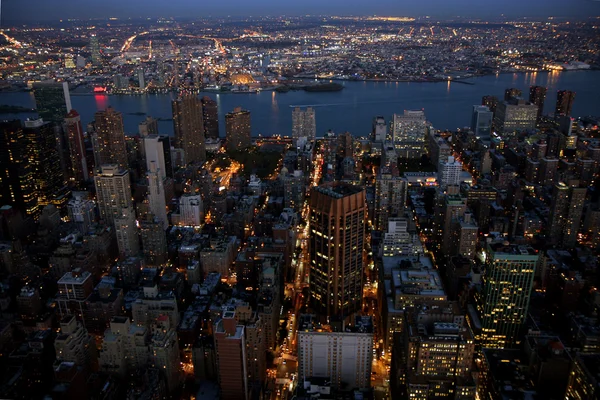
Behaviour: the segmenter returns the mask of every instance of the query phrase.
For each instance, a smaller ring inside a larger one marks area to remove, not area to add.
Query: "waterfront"
[[[574,116],[600,115],[600,105],[598,94],[600,90],[600,71],[571,71],[565,72],[492,75],[464,80],[472,84],[444,82],[431,83],[397,82],[344,82],[345,87],[343,91],[311,93],[303,91],[292,91],[285,93],[267,91],[256,94],[204,94],[218,100],[221,136],[224,136],[224,115],[238,105],[251,111],[253,136],[277,134],[288,135],[291,129],[291,112],[293,106],[314,106],[316,111],[318,136],[330,129],[336,132],[350,131],[356,136],[366,135],[370,130],[372,118],[380,114],[389,119],[393,113],[401,113],[406,109],[424,109],[428,118],[437,129],[454,129],[469,125],[472,105],[479,104],[483,95],[494,95],[502,99],[505,88],[514,87],[522,89],[524,97],[528,96],[528,87],[536,84],[548,87],[548,95],[545,105],[545,113],[552,113],[556,97],[556,91],[562,89],[574,90],[577,94],[573,112]],[[129,134],[137,133],[137,124],[145,118],[145,114],[166,120],[158,122],[161,133],[173,133],[170,101],[176,98],[176,93],[132,96],[118,95],[72,95],[73,107],[81,114],[84,125],[93,120],[94,113],[110,105],[124,114],[125,131]],[[19,92],[15,93],[0,93],[0,104],[34,108],[35,102],[32,93]],[[1,114],[2,119],[25,118],[34,114]]]

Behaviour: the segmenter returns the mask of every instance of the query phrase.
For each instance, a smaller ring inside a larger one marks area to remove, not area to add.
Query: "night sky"
[[[428,15],[441,18],[460,16],[489,18],[504,15],[508,17],[521,17],[525,16],[538,17],[550,16],[583,17],[600,15],[600,0],[399,0],[377,0],[373,1],[357,0],[213,0],[3,0],[2,5],[2,21],[9,24],[13,22],[30,22],[42,20],[77,18],[184,16],[191,17],[225,16],[296,15],[313,14],[358,15],[396,15],[419,16]]]

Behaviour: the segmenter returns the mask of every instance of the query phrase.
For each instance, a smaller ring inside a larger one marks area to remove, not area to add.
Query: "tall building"
[[[168,228],[169,223],[167,215],[166,199],[164,185],[164,179],[160,170],[157,162],[151,161],[150,163],[150,167],[147,174],[148,180],[148,199],[151,213],[159,220],[164,230]]]
[[[89,229],[96,219],[95,212],[95,204],[93,200],[89,199],[89,196],[87,192],[80,192],[74,191],[72,193],[72,197],[67,204],[68,215],[70,222],[74,223],[80,233],[84,234],[88,232]]]
[[[102,347],[99,353],[99,366],[101,371],[120,376],[125,377],[127,373],[135,373],[138,369],[147,367],[150,355],[148,349],[148,331],[146,328],[134,325],[130,321],[128,317],[116,316],[111,319],[109,328],[105,331],[102,343]]]
[[[304,110],[299,107],[295,107],[292,113],[292,138],[295,144],[300,137],[306,137],[310,142],[316,138],[316,125],[315,112],[313,108],[309,107]]]
[[[33,90],[38,114],[44,121],[51,122],[62,122],[64,117],[70,112],[72,108],[68,84],[67,82],[59,82],[50,81],[46,82],[37,82],[33,84]]]
[[[574,360],[569,377],[565,400],[575,400],[596,399],[600,397],[600,383],[599,379],[600,369],[600,355],[596,353],[587,354],[579,353],[574,356]]]
[[[167,390],[172,393],[180,385],[180,379],[182,375],[180,371],[180,354],[177,334],[175,330],[176,327],[171,325],[169,318],[165,316],[159,316],[156,320],[152,327],[151,334],[150,349],[151,355],[150,360],[150,364],[155,368],[162,372],[166,380]]]
[[[141,122],[138,126],[138,130],[141,137],[144,138],[148,136],[157,135],[159,134],[158,127],[158,120],[150,116],[147,116],[146,119]]]
[[[497,105],[499,101],[497,97],[489,95],[487,95],[482,97],[482,105],[488,107],[492,113],[495,113]]]
[[[198,227],[202,225],[203,221],[203,203],[201,195],[185,194],[179,198],[179,216],[178,225],[183,226]]]
[[[481,334],[480,341],[483,347],[506,348],[519,343],[521,329],[526,320],[535,273],[539,258],[537,251],[530,247],[505,243],[488,244],[486,251],[486,259],[482,282],[481,291],[477,297],[478,303],[479,319],[481,323]]]
[[[298,344],[298,381],[302,382],[311,378],[325,378],[334,388],[355,389],[364,389],[370,387],[371,370],[373,355],[373,325],[370,317],[356,317],[354,326],[345,326],[343,330],[339,332],[332,331],[330,327],[318,325],[311,315],[299,315],[297,340]]]
[[[90,37],[89,47],[90,49],[92,64],[95,66],[99,66],[102,62],[99,42],[98,37],[94,34],[93,33]]]
[[[514,99],[519,98],[522,96],[522,92],[520,89],[516,88],[509,88],[505,90],[504,101],[510,102],[510,101]]]
[[[145,69],[141,68],[137,70],[138,81],[138,85],[139,89],[143,91],[146,87],[144,74],[144,70]]]
[[[365,190],[359,187],[342,183],[332,183],[313,188],[310,200],[310,237],[309,241],[310,255],[310,291],[312,304],[321,317],[335,317],[348,318],[361,309],[363,274],[363,252],[365,241],[366,197]]]
[[[35,168],[31,161],[30,149],[27,144],[27,140],[24,133],[19,120],[11,121],[0,121],[0,202],[2,206],[9,205],[28,215],[37,216],[39,211],[38,201],[35,184]]]
[[[562,182],[555,185],[548,220],[547,231],[549,242],[555,245],[561,245],[567,248],[573,248],[577,243],[577,238],[581,224],[587,191],[586,187],[577,187],[577,185],[568,185]]]
[[[403,115],[395,114],[393,116],[392,133],[393,143],[397,151],[400,158],[417,159],[421,157],[421,155],[426,153],[426,140],[429,129],[429,125],[426,119],[424,111],[420,110],[415,111],[405,110]]]
[[[38,203],[41,207],[50,204],[59,204],[61,201],[60,197],[65,195],[65,179],[61,168],[57,142],[53,124],[39,119],[25,121],[24,135],[30,148],[29,153],[30,157],[29,161],[33,167]]]
[[[105,221],[109,225],[113,224],[114,220],[122,215],[122,208],[131,208],[132,197],[129,172],[121,169],[116,165],[105,165],[100,167],[100,171],[94,178],[96,190],[96,197],[101,219]]]
[[[534,105],[527,102],[521,99],[515,99],[517,100],[500,102],[497,106],[494,118],[494,127],[499,133],[511,134],[517,131],[523,131],[532,130],[536,128],[538,108]]]
[[[140,220],[140,235],[142,243],[143,255],[147,265],[154,266],[159,266],[165,264],[168,260],[168,254],[166,233],[160,220],[156,218],[151,214],[147,214],[146,219]]]
[[[455,160],[454,156],[448,156],[447,160],[440,163],[438,175],[439,173],[438,183],[441,189],[445,189],[449,185],[455,186],[459,185],[461,181],[462,165],[459,161]]]
[[[198,163],[206,161],[206,153],[202,103],[196,95],[187,94],[172,102],[173,121],[175,138],[178,146],[183,149],[186,164],[193,163]]]
[[[201,100],[202,105],[203,113],[204,130],[205,138],[218,139],[219,137],[218,105],[216,101],[207,96],[203,96]]]
[[[94,149],[97,161],[96,168],[106,164],[116,164],[122,169],[128,169],[128,161],[123,122],[123,115],[109,106],[105,111],[100,111],[95,114],[95,123],[96,145]]]
[[[126,258],[138,255],[140,251],[135,212],[132,207],[126,207],[121,209],[121,215],[114,218],[115,230],[119,252],[122,258]]]
[[[388,168],[381,168],[377,177],[375,184],[375,228],[382,231],[387,227],[387,222],[390,217],[396,217],[401,216],[406,205],[407,194],[408,190],[408,180],[403,177],[394,176]]]
[[[225,117],[226,127],[226,134],[227,150],[230,151],[242,150],[250,146],[251,142],[251,116],[249,111],[243,110],[239,107],[236,107],[233,112],[227,113]]]
[[[388,138],[388,128],[384,116],[378,116],[373,119],[372,137],[373,141],[380,142],[385,142]]]
[[[95,368],[97,361],[97,355],[93,337],[89,335],[88,331],[84,327],[73,315],[67,315],[60,322],[60,332],[56,337],[54,344],[56,351],[56,357],[58,361],[71,362],[88,371]]]
[[[557,98],[555,110],[555,115],[563,115],[570,116],[572,112],[572,109],[576,94],[575,92],[567,90],[559,90],[557,94]]]
[[[538,121],[543,114],[545,101],[547,92],[547,88],[542,86],[531,86],[529,94],[529,102],[537,106],[538,108]]]
[[[213,331],[217,361],[218,378],[221,389],[221,399],[226,400],[248,400],[248,376],[246,347],[245,326],[237,324],[236,316],[234,311],[224,311],[222,318],[218,319],[214,325]]]
[[[471,127],[476,137],[480,138],[484,141],[490,142],[491,137],[493,118],[493,112],[486,106],[482,106],[474,105],[473,109]]]
[[[70,178],[75,182],[80,182],[85,181],[89,178],[88,167],[86,157],[86,151],[83,132],[80,115],[75,110],[71,110],[66,116],[64,120],[65,131],[69,152],[69,170],[71,174]]]

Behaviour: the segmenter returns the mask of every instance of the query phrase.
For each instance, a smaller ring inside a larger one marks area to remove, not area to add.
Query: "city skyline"
[[[125,3],[114,0],[108,0],[100,4],[86,4],[85,7],[75,0],[57,0],[51,3],[41,0],[31,0],[25,3],[10,0],[4,2],[1,16],[3,23],[21,22],[36,22],[65,19],[73,19],[175,17],[195,18],[216,17],[240,17],[285,16],[326,15],[340,15],[369,16],[373,15],[444,18],[526,18],[555,17],[559,19],[566,18],[588,18],[600,15],[600,0],[575,0],[571,2],[556,0],[532,0],[525,4],[516,0],[508,0],[503,2],[462,0],[451,2],[440,0],[411,1],[399,2],[391,0],[380,0],[374,3],[365,4],[360,1],[330,1],[325,4],[316,0],[308,0],[302,3],[282,6],[279,2],[272,0],[258,0],[251,3],[241,0],[230,0],[216,4],[198,4],[191,0],[178,0],[168,3],[153,1],[131,0]]]

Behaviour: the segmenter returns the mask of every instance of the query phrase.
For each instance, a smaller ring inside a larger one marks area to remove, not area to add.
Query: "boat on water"
[[[305,86],[304,90],[308,92],[331,92],[340,91],[345,87],[341,84],[333,82],[329,83],[320,83],[318,84]]]

